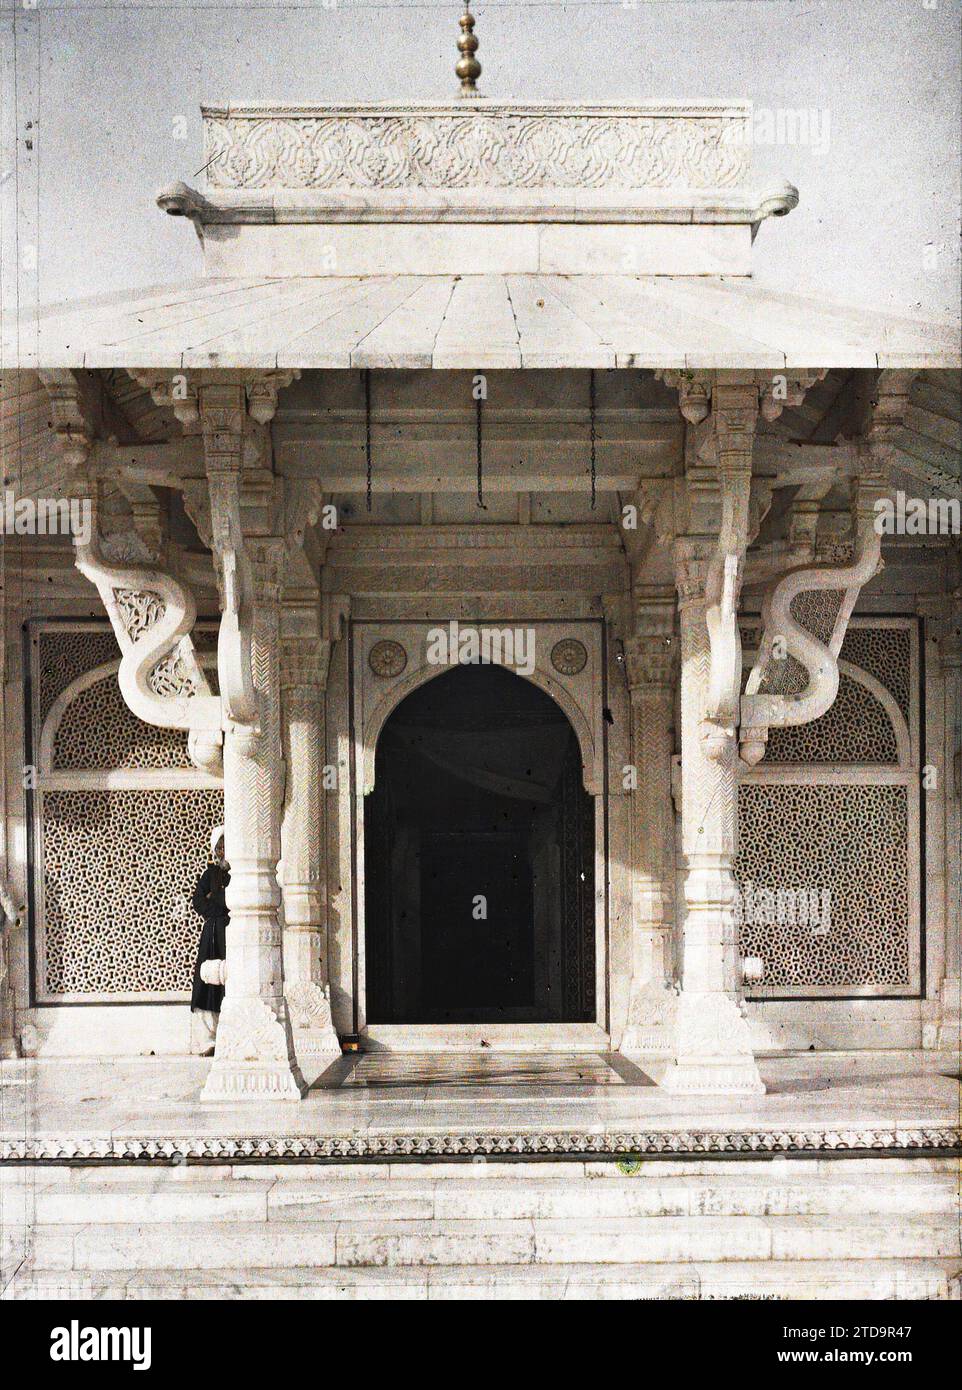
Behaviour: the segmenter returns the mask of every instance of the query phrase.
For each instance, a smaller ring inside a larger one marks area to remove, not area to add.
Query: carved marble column
[[[671,794],[671,769],[673,750],[675,646],[674,634],[675,604],[674,595],[635,598],[635,636],[624,642],[632,715],[632,754],[637,783],[631,794],[632,820],[632,973],[627,1024],[620,1050],[629,1055],[666,1053],[671,1047],[676,995],[673,988],[674,816]]]
[[[277,865],[280,854],[280,826],[284,771],[281,748],[280,689],[280,594],[286,547],[283,539],[271,535],[271,479],[266,469],[242,479],[241,464],[245,425],[244,389],[227,384],[200,388],[214,549],[220,572],[223,608],[218,645],[218,667],[224,716],[225,849],[230,866],[225,992],[211,1068],[201,1097],[204,1101],[299,1099],[304,1088],[295,1060],[283,984]]]
[[[286,770],[285,802],[281,830],[281,875],[284,913],[283,954],[285,990],[296,1056],[302,1065],[342,1055],[331,1017],[327,956],[326,878],[324,872],[325,834],[323,808],[324,701],[331,644],[317,636],[317,604],[285,605],[282,614],[281,674],[282,724]]]
[[[682,939],[681,987],[676,1010],[674,1057],[661,1083],[667,1090],[688,1094],[755,1094],[763,1091],[739,997],[739,974],[734,916],[735,884],[732,867],[737,847],[738,786],[741,767],[738,750],[738,713],[742,660],[737,617],[748,531],[753,439],[758,410],[757,387],[716,383],[712,398],[712,416],[689,445],[687,482],[688,533],[676,543],[676,580],[680,605],[681,673],[682,840],[686,872],[684,891],[686,910]]]
[[[6,711],[6,586],[4,582],[3,549],[0,543],[0,812],[4,820],[0,832],[0,1059],[10,1059],[20,1055],[15,1033],[15,1009],[14,994],[11,985],[11,933],[18,924],[18,914],[7,878],[7,818],[10,812],[7,802],[6,763],[7,736]]]
[[[679,593],[681,624],[681,679],[682,841],[686,870],[684,889],[686,911],[682,935],[681,991],[677,1003],[674,1059],[661,1084],[668,1089],[691,1094],[757,1094],[764,1090],[756,1067],[747,1024],[739,1003],[737,945],[734,918],[735,883],[732,866],[737,845],[738,750],[734,735],[711,747],[706,740],[703,721],[710,684],[711,664],[706,614],[705,577],[711,559],[682,541],[679,562]]]
[[[962,1034],[962,857],[962,552],[959,554],[958,586],[952,598],[939,645],[940,656],[945,684],[946,746],[945,793],[946,873],[946,900],[944,973],[939,996],[940,1013],[936,1041],[938,1047],[957,1052]]]

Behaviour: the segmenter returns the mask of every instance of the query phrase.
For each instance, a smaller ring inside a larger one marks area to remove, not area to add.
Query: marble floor
[[[958,1061],[932,1054],[893,1052],[787,1056],[761,1060],[765,1096],[678,1097],[658,1087],[659,1065],[642,1070],[620,1057],[519,1056],[419,1057],[376,1054],[336,1062],[315,1077],[304,1101],[202,1106],[198,1099],[209,1062],[196,1058],[26,1060],[0,1063],[0,1159],[210,1157],[219,1152],[260,1160],[279,1158],[371,1157],[411,1154],[634,1152],[704,1153],[913,1151],[946,1153],[962,1148]]]
[[[473,1054],[421,1054],[374,1052],[342,1058],[324,1071],[315,1084],[320,1090],[362,1087],[376,1090],[406,1087],[460,1087],[469,1088],[526,1086],[584,1088],[617,1085],[652,1086],[652,1079],[628,1059],[616,1054],[545,1054],[484,1051]]]

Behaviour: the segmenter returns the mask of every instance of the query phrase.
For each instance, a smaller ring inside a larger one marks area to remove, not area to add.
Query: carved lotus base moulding
[[[602,1133],[588,1131],[442,1130],[412,1134],[171,1136],[163,1138],[140,1136],[43,1137],[0,1141],[0,1164],[126,1163],[167,1165],[184,1161],[213,1164],[342,1162],[413,1158],[436,1159],[482,1157],[507,1160],[532,1156],[609,1159],[736,1155],[744,1159],[820,1155],[847,1158],[872,1155],[962,1157],[962,1127],[948,1126],[896,1127],[649,1130]]]

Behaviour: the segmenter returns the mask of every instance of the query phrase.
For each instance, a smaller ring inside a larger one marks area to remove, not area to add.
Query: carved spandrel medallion
[[[581,672],[587,664],[588,655],[585,645],[576,638],[567,638],[561,640],[554,645],[551,652],[551,662],[554,668],[561,674],[572,676]]]
[[[370,668],[375,675],[384,678],[396,677],[403,672],[407,664],[407,654],[405,648],[397,641],[385,639],[376,642],[369,653],[368,660]]]

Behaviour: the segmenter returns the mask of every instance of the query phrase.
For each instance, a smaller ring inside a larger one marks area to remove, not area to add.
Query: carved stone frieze
[[[663,109],[571,109],[494,106],[484,110],[437,108],[205,108],[205,164],[209,186],[216,189],[471,189],[475,188],[670,189],[735,188],[746,180],[751,152],[746,108],[679,112]]]

